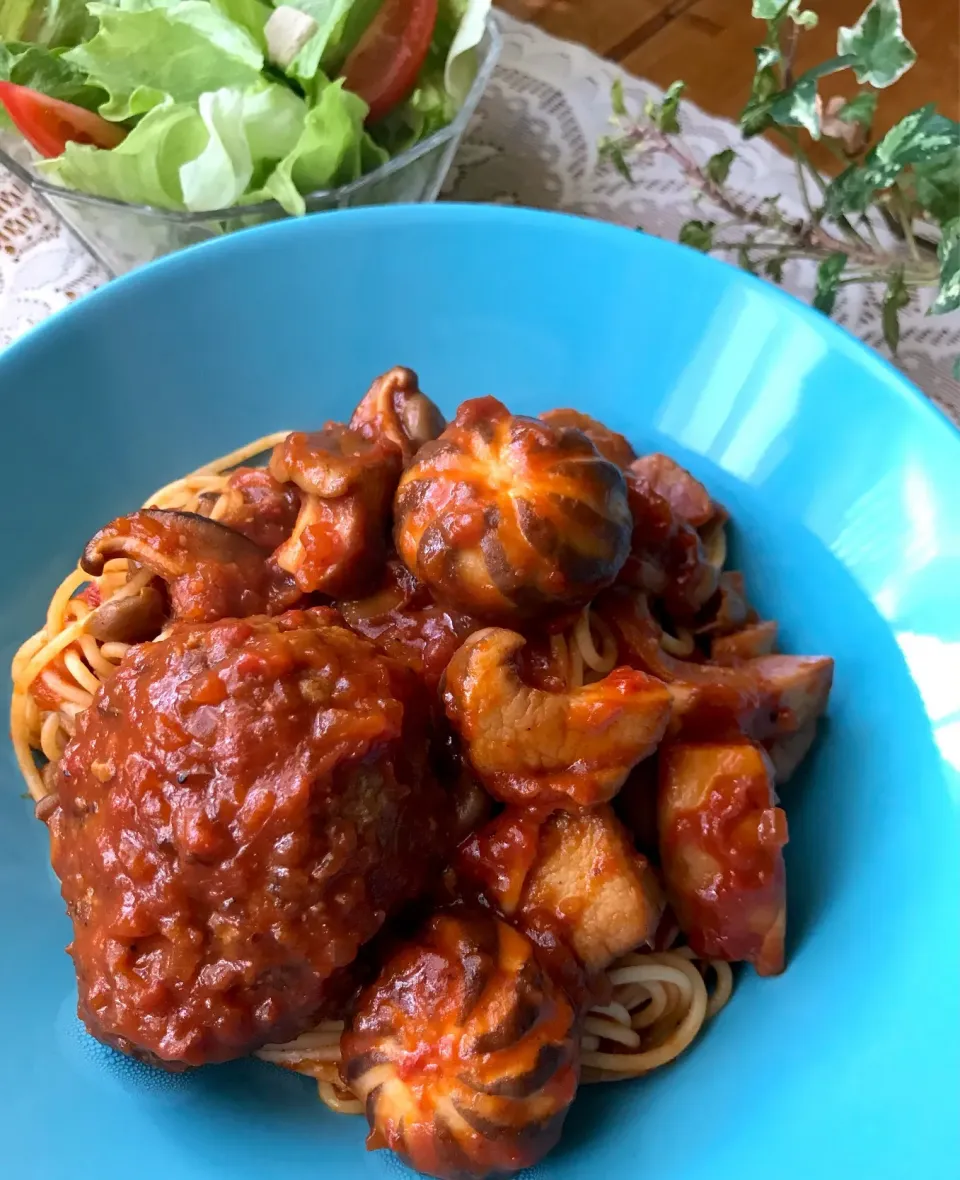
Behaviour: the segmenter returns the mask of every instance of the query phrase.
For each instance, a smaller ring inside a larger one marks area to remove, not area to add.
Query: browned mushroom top
[[[364,594],[372,589],[386,559],[386,542],[389,526],[389,507],[402,468],[401,453],[389,439],[371,440],[342,424],[329,422],[319,431],[308,433],[294,432],[276,446],[270,461],[270,472],[276,479],[295,483],[303,493],[300,511],[290,537],[274,553],[278,567],[291,575],[303,593],[316,591],[335,596]]]
[[[622,469],[627,468],[636,458],[636,454],[632,446],[624,436],[608,428],[604,424],[584,413],[570,408],[559,408],[541,413],[540,419],[555,427],[576,429],[582,432],[593,444],[602,456]]]
[[[515,659],[526,641],[519,633],[490,627],[469,637],[451,659],[445,675],[444,698],[447,714],[462,740],[467,758],[489,792],[503,801],[537,805],[550,804],[588,805],[606,801],[615,794],[634,765],[653,752],[664,733],[670,713],[670,695],[666,687],[653,677],[626,667],[618,668],[601,680],[566,693],[547,692],[522,682]]]
[[[406,565],[441,600],[486,621],[505,621],[582,605],[616,577],[628,553],[631,523],[623,474],[578,430],[556,427],[535,419],[512,415],[499,401],[488,397],[462,403],[454,420],[435,442],[425,444],[402,478],[394,504],[396,548]]]
[[[94,577],[102,573],[107,560],[124,557],[153,572],[167,584],[173,618],[194,622],[207,622],[228,617],[243,617],[269,609],[270,589],[264,552],[244,535],[222,524],[195,513],[161,509],[145,509],[116,519],[97,532],[85,548],[80,564],[83,570]]]
[[[442,1180],[468,1180],[502,1176],[538,1162],[556,1143],[579,1080],[579,1023],[572,1003],[539,963],[533,944],[526,937],[489,913],[454,910],[435,914],[414,940],[401,946],[386,963],[377,981],[361,995],[351,1025],[341,1040],[343,1078],[365,1105],[371,1128],[369,1147],[389,1147],[414,1169]]]
[[[349,424],[350,428],[372,442],[387,440],[398,448],[406,468],[423,444],[438,437],[447,424],[437,405],[419,389],[417,374],[408,368],[397,366],[375,380],[370,389],[354,411]]]

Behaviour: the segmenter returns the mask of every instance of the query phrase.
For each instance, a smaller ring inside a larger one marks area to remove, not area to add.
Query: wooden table
[[[677,78],[687,81],[687,96],[708,112],[734,119],[745,103],[753,70],[753,47],[759,43],[763,25],[751,17],[751,0],[497,0],[499,5],[516,16],[534,21],[551,34],[587,45],[598,54],[621,63],[628,70],[664,88]],[[918,52],[918,62],[898,83],[881,94],[874,126],[881,133],[918,106],[933,101],[944,114],[960,120],[960,8],[955,0],[902,0],[905,33]],[[799,70],[831,57],[836,51],[836,28],[854,24],[868,0],[809,0],[807,5],[821,14],[817,29],[800,35]],[[850,72],[823,80],[820,90],[824,96],[854,93],[857,85]],[[817,153],[824,165],[829,157]]]

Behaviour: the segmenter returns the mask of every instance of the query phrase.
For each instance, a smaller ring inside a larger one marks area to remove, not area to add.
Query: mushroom
[[[607,801],[615,794],[634,765],[653,752],[665,731],[670,715],[670,694],[664,685],[649,675],[627,668],[617,668],[601,680],[565,693],[548,692],[525,684],[518,673],[515,659],[527,640],[515,632],[489,627],[472,635],[461,645],[446,669],[443,698],[447,714],[461,738],[469,761],[489,793],[506,802],[583,806]]]
[[[699,520],[704,507],[686,485],[670,486],[663,479],[667,457],[657,455],[638,460],[625,472],[633,524],[629,556],[618,582],[660,598],[672,618],[680,622],[693,620],[714,594],[719,584],[720,570],[712,561],[696,528],[689,518],[691,512]],[[712,507],[706,517],[712,516]]]
[[[208,622],[227,617],[243,617],[265,611],[269,594],[266,562],[263,551],[245,536],[220,523],[194,513],[160,509],[145,509],[116,519],[96,533],[85,548],[79,565],[90,576],[100,575],[109,559],[125,558],[153,572],[167,584],[172,617],[191,622]]]
[[[774,653],[776,649],[778,626],[777,621],[769,620],[752,623],[728,634],[716,635],[712,637],[710,649],[711,663],[727,666],[734,666],[742,661]]]
[[[271,457],[270,472],[277,481],[293,483],[304,493],[296,522],[289,538],[273,552],[278,567],[292,576],[303,593],[319,591],[332,596],[366,593],[385,562],[390,503],[401,469],[401,453],[388,441],[372,441],[342,424],[329,421],[319,432],[294,432],[276,446]]]
[[[659,755],[658,819],[661,863],[671,907],[694,952],[700,957],[752,962],[760,975],[777,974],[783,970],[786,915],[786,890],[783,848],[788,839],[786,816],[775,804],[772,767],[763,749],[752,743],[741,741],[733,743],[679,743],[664,746]]]
[[[599,452],[579,430],[552,426],[536,419],[513,415],[496,399],[488,397],[462,403],[455,418],[438,439],[423,446],[401,480],[394,503],[396,549],[404,562],[438,600],[486,622],[507,622],[580,607],[614,580],[628,554],[631,524],[623,474]]]
[[[662,453],[650,453],[634,461],[630,466],[633,476],[644,478],[658,495],[666,499],[675,517],[687,525],[698,528],[707,524],[715,515],[716,507],[705,487],[671,457]]]
[[[126,595],[117,595],[102,602],[98,608],[90,614],[86,629],[88,633],[101,642],[139,643],[154,639],[163,628],[167,614],[167,605],[163,594],[152,585],[145,585],[137,593]]]
[[[651,614],[646,597],[619,587],[604,593],[592,609],[610,626],[618,640],[619,658],[666,681],[673,703],[670,736],[679,739],[730,739],[743,736],[764,742],[795,733],[824,712],[832,685],[834,662],[830,657],[812,656],[763,655],[722,666],[679,659],[663,650],[663,631]]]
[[[554,427],[576,429],[585,435],[593,444],[600,455],[622,469],[626,469],[637,457],[633,447],[623,435],[609,429],[602,423],[586,414],[570,408],[558,408],[539,414],[540,419]]]
[[[385,964],[377,980],[360,995],[350,1025],[341,1038],[341,1076],[365,1106],[371,1130],[367,1147],[392,1149],[413,1170],[448,1180],[501,1176],[533,1165],[555,1146],[578,1084],[580,1027],[577,1013],[561,987],[543,968],[531,940],[489,912],[460,909],[435,913],[413,940],[401,945]]]
[[[522,924],[547,919],[589,972],[600,972],[619,956],[651,940],[657,929],[664,906],[661,888],[646,858],[635,850],[629,834],[607,805],[577,812],[557,811],[545,819],[511,806],[460,846],[457,862],[458,871],[479,884],[486,896],[508,917]]]
[[[446,426],[446,421],[437,406],[419,388],[417,374],[408,368],[394,367],[374,381],[370,389],[356,408],[350,420],[349,427],[370,441],[388,441],[398,448],[402,456],[403,466],[407,467],[423,444],[438,437]]]

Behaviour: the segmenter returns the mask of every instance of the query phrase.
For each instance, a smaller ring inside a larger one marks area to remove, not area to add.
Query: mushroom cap
[[[400,451],[405,468],[423,444],[438,437],[447,424],[437,405],[420,390],[417,374],[408,368],[396,366],[376,379],[353,413],[349,427],[370,441],[387,440]]]
[[[85,548],[79,565],[90,576],[100,575],[109,559],[126,558],[153,572],[167,584],[173,618],[205,623],[227,617],[244,617],[268,609],[271,590],[264,551],[242,533],[200,514],[166,509],[144,509],[112,521],[93,536]]]
[[[571,1001],[542,967],[531,941],[491,913],[463,909],[437,912],[413,940],[401,946],[386,963],[377,981],[362,994],[342,1040],[342,1077],[366,1105],[372,1145],[387,1146],[418,1171],[448,1180],[499,1175],[533,1165],[555,1145],[577,1086],[579,1069],[579,1021]]]
[[[394,504],[396,548],[405,563],[439,600],[486,621],[508,621],[581,606],[615,579],[628,554],[632,524],[623,474],[580,431],[512,414],[498,401],[488,397],[462,403],[454,420],[436,441],[424,445],[400,481]]]
[[[623,435],[611,430],[602,423],[588,415],[571,408],[558,408],[539,414],[541,420],[555,427],[576,429],[582,432],[593,444],[602,456],[622,469],[627,468],[637,457],[633,447]]]
[[[487,628],[469,637],[453,656],[445,672],[443,697],[448,717],[462,739],[469,761],[489,792],[505,802],[583,806],[610,800],[635,765],[653,752],[664,733],[672,710],[669,689],[654,677],[630,668],[617,668],[601,680],[565,693],[548,692],[523,683],[517,670],[516,657],[527,641],[522,635],[500,628]]]

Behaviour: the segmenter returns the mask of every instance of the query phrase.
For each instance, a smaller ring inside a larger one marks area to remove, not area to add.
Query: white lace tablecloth
[[[589,52],[500,14],[504,45],[499,68],[470,128],[445,187],[445,196],[461,200],[514,204],[569,211],[643,229],[661,237],[675,238],[683,221],[709,211],[694,208],[692,195],[675,165],[663,158],[653,159],[630,186],[610,168],[597,166],[596,143],[608,129],[610,86],[620,75],[628,101],[640,106],[646,96],[659,97],[660,91]],[[0,170],[0,347],[6,344],[55,311],[109,279],[107,275],[49,208]],[[951,375],[952,360],[960,353],[960,314],[931,318],[915,307],[901,316],[902,337],[897,364],[935,402],[960,425],[960,384]],[[800,217],[802,205],[792,164],[765,140],[757,139],[739,145],[739,158],[730,175],[731,186],[754,198],[780,193],[787,209]],[[835,312],[838,321],[873,347],[882,348],[877,288],[845,287]],[[685,103],[682,114],[686,140],[703,159],[740,140],[735,126]],[[813,263],[798,263],[786,272],[785,287],[806,299],[813,287]]]

